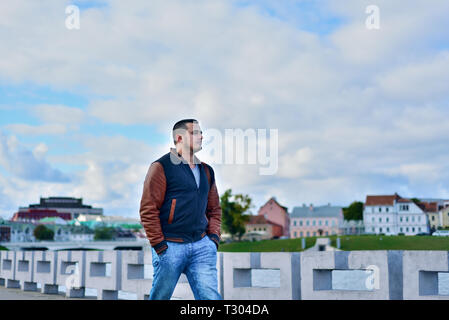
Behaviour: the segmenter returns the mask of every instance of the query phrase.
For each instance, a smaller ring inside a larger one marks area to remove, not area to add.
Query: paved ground
[[[95,298],[67,298],[63,293],[57,294],[43,294],[39,292],[24,291],[20,289],[16,289],[6,288],[0,285],[0,300],[84,300],[97,299]]]

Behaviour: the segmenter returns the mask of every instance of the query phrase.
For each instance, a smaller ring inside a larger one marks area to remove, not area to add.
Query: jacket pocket
[[[168,220],[168,224],[171,224],[173,220],[174,216],[175,209],[176,205],[176,199],[172,199],[172,200],[169,216]]]

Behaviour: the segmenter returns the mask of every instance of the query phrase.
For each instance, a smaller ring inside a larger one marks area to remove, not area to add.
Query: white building
[[[363,217],[365,228],[365,233],[374,234],[398,235],[400,233],[407,235],[415,235],[419,233],[430,233],[428,216],[425,211],[425,208],[414,203],[412,200],[400,197],[397,193],[393,195],[387,195],[367,196],[366,201],[364,206]]]

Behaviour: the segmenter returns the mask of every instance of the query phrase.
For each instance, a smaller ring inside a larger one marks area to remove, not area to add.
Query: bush
[[[33,234],[36,239],[39,240],[53,240],[54,238],[54,234],[53,230],[50,229],[43,225],[38,225],[34,230]]]
[[[95,229],[94,240],[113,240],[115,236],[115,229],[112,227],[99,227]]]

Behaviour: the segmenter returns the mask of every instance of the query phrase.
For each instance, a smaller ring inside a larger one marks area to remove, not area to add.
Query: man
[[[141,221],[151,245],[152,249],[152,261],[154,270],[153,283],[149,299],[170,299],[181,273],[185,273],[196,300],[215,300],[222,299],[217,290],[218,285],[216,263],[217,253],[221,232],[221,209],[213,169],[208,165],[198,159],[194,154],[202,148],[202,132],[197,120],[193,119],[184,119],[176,123],[173,128],[173,137],[175,148],[171,148],[169,152],[151,164],[145,179],[140,208]]]

